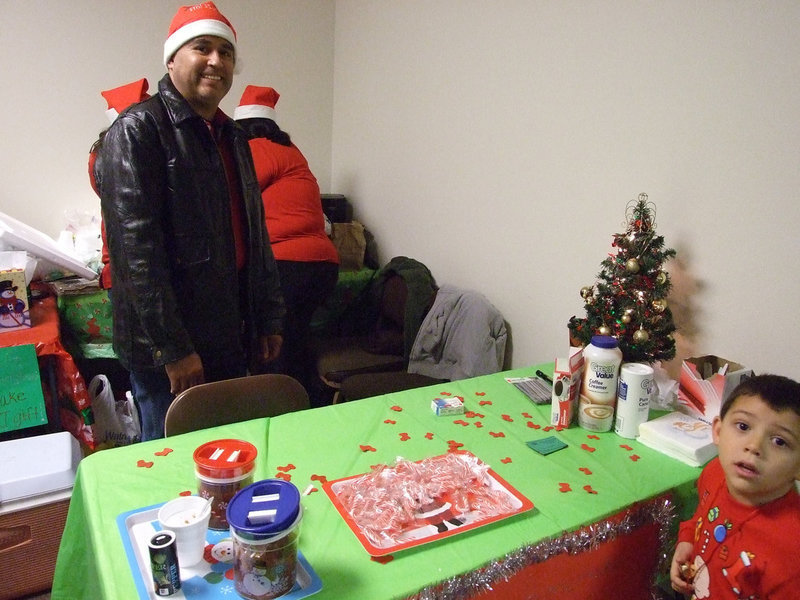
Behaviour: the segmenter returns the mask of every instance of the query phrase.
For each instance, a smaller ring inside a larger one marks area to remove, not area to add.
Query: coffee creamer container
[[[648,421],[650,400],[654,390],[654,371],[652,367],[643,363],[624,363],[621,367],[618,385],[617,404],[617,410],[615,422],[615,432],[622,437],[631,438],[637,437],[639,424]]]
[[[610,431],[612,427],[617,394],[617,387],[619,368],[623,358],[616,339],[610,336],[596,335],[591,338],[591,343],[583,350],[584,364],[584,370],[578,410],[578,423],[582,428],[597,432],[603,432]]]

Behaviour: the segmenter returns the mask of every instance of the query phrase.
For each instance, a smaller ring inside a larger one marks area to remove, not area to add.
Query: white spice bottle
[[[610,336],[596,335],[591,338],[591,343],[583,349],[584,365],[584,370],[578,409],[578,422],[581,427],[588,430],[598,432],[606,432],[612,429],[616,401],[619,370],[623,357],[616,338]]]

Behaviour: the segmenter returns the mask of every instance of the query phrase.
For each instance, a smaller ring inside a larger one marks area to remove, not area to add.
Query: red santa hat
[[[236,48],[236,33],[231,23],[222,15],[213,2],[205,2],[195,5],[180,7],[170,25],[167,39],[164,45],[164,61],[165,67],[180,47],[190,40],[199,36],[208,35],[219,37],[226,40]]]
[[[237,120],[252,118],[267,118],[277,122],[277,115],[275,107],[280,96],[273,88],[248,85],[245,89],[240,101],[239,106],[235,107],[233,118]]]
[[[149,85],[146,78],[141,79],[100,93],[106,99],[108,106],[106,114],[111,124],[123,110],[135,103],[150,98],[147,92]]]

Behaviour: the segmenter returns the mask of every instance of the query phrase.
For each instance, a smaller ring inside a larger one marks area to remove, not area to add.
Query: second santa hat
[[[101,91],[101,95],[106,99],[108,106],[106,113],[110,123],[113,122],[122,111],[132,104],[149,98],[147,91],[149,86],[146,78],[138,80],[109,90]]]
[[[277,115],[275,107],[280,96],[277,91],[270,87],[265,87],[249,85],[244,89],[239,105],[235,108],[233,118],[239,120],[253,118],[267,118],[277,122]]]
[[[164,61],[165,67],[180,47],[193,38],[203,35],[210,35],[225,39],[236,48],[236,33],[232,25],[217,8],[212,1],[194,5],[180,7],[170,25],[167,39],[164,45]]]

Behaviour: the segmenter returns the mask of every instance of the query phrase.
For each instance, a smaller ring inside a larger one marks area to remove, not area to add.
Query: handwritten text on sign
[[[33,344],[0,348],[0,433],[40,425],[47,423],[47,418],[37,358]]]

